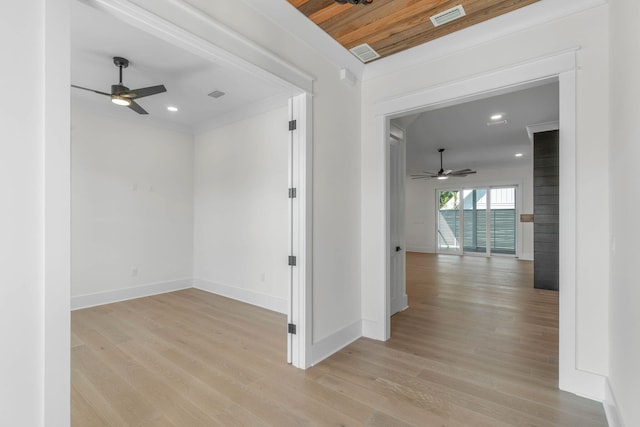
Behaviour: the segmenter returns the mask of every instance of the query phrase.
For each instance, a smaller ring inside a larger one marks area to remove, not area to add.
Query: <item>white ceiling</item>
[[[559,98],[558,83],[554,82],[508,93],[406,116],[393,121],[406,129],[407,147],[407,173],[411,174],[423,171],[438,171],[440,167],[439,148],[445,148],[443,159],[444,168],[455,170],[467,168],[479,169],[531,161],[532,148],[527,132],[527,126],[559,121]],[[503,113],[506,124],[489,126],[490,116],[497,113]],[[515,153],[524,153],[523,157],[516,158]]]
[[[73,84],[110,93],[110,86],[118,82],[118,70],[113,63],[113,56],[121,56],[130,60],[130,66],[124,70],[123,83],[131,89],[161,84],[166,86],[168,92],[140,99],[139,104],[149,112],[148,116],[139,115],[128,108],[116,106],[105,96],[77,89],[71,89],[73,103],[108,115],[187,130],[202,130],[224,121],[226,117],[247,116],[246,112],[264,110],[285,105],[290,94],[288,89],[235,66],[210,61],[131,26],[106,13],[80,1],[73,1],[72,5],[71,48],[71,80]],[[513,160],[513,155],[517,152],[531,154],[525,126],[558,120],[558,84],[552,84],[407,116],[397,120],[407,128],[407,169],[409,173],[439,169],[438,148],[445,148],[444,162],[447,169],[478,168]],[[498,111],[506,114],[507,126],[487,126],[488,116]],[[206,95],[216,89],[227,93],[221,98],[215,99]],[[167,112],[169,104],[178,107],[178,113]]]
[[[71,25],[71,80],[72,84],[109,93],[112,84],[118,83],[118,69],[113,63],[113,56],[126,57],[130,62],[129,67],[123,70],[123,84],[131,89],[164,84],[168,92],[143,98],[137,101],[150,115],[139,115],[132,110],[112,104],[107,96],[72,88],[71,92],[73,104],[125,119],[142,121],[187,130],[211,127],[223,117],[238,116],[261,105],[266,109],[285,105],[289,94],[287,89],[262,79],[239,68],[212,62],[131,26],[104,12],[75,0],[72,4]],[[217,100],[206,95],[215,90],[223,91],[227,94]],[[174,113],[167,111],[166,106],[177,106],[180,110]]]

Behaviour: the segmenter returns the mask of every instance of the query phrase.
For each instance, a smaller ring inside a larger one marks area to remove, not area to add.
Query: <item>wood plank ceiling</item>
[[[340,4],[332,0],[287,0],[296,8],[348,50],[367,42],[382,58],[460,30],[539,1],[540,0],[373,0],[371,4],[365,5]],[[435,27],[429,17],[459,5],[463,6],[466,15],[457,20]]]

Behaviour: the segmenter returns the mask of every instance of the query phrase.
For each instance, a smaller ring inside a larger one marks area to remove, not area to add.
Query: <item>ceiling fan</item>
[[[411,175],[411,179],[425,179],[436,178],[442,180],[447,179],[451,176],[456,177],[464,177],[471,174],[475,174],[476,171],[469,169],[463,169],[455,171],[443,169],[443,163],[442,159],[445,149],[441,148],[437,150],[440,154],[440,158],[441,168],[437,173],[431,172],[426,171],[420,174]]]
[[[153,86],[130,90],[129,88],[123,85],[122,78],[122,69],[128,67],[129,63],[127,59],[120,57],[114,57],[113,60],[114,64],[119,68],[119,83],[111,86],[111,93],[104,92],[75,85],[71,85],[72,87],[93,92],[99,94],[109,96],[114,104],[128,107],[139,114],[148,114],[148,112],[135,102],[136,99],[161,93],[166,92],[166,89],[164,85]]]

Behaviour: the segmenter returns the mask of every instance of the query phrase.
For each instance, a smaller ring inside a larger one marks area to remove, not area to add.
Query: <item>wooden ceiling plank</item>
[[[384,26],[393,25],[400,15],[404,14],[406,10],[410,10],[420,14],[422,10],[427,10],[442,2],[444,0],[398,0],[376,3],[371,4],[358,10],[353,10],[333,18],[320,26],[333,37],[337,39],[362,28],[375,23],[379,26]]]
[[[289,3],[295,7],[298,8],[302,5],[308,1],[309,0],[288,0]]]
[[[405,50],[471,26],[495,17],[518,9],[534,3],[540,0],[503,0],[505,1],[494,2],[490,9],[481,9],[473,13],[469,13],[463,18],[442,26],[434,28],[430,31],[416,32],[412,34],[408,33],[403,35],[399,34],[381,40],[377,43],[372,44],[372,47],[383,57]]]
[[[410,5],[399,10],[383,19],[379,19],[343,35],[336,35],[335,39],[344,46],[353,46],[358,45],[357,41],[366,39],[382,32],[393,34],[394,33],[404,31],[412,26],[430,24],[430,16],[438,12],[432,12],[437,9],[442,9],[441,3],[435,8],[428,8],[428,3],[422,2],[422,3]],[[444,3],[447,6],[452,7],[460,3],[460,0],[451,0]],[[445,6],[444,10],[448,9]]]
[[[320,10],[319,11],[308,16],[308,18],[318,25],[320,25],[337,15],[343,13],[347,10],[349,10],[344,7],[350,8],[354,5],[345,5],[334,3],[333,4]]]
[[[298,7],[298,10],[308,17],[313,14],[318,12],[323,9],[332,5],[335,4],[335,0],[307,0],[306,2]]]
[[[371,45],[379,43],[385,39],[392,38],[403,38],[403,34],[408,34],[408,37],[418,33],[433,31],[434,27],[430,20],[432,15],[448,9],[462,3],[467,3],[464,5],[467,14],[475,12],[479,8],[474,8],[473,4],[483,0],[449,0],[440,4],[434,9],[428,10],[423,13],[417,13],[407,17],[404,20],[398,21],[396,23],[374,33],[358,38],[350,38],[348,42],[342,43],[344,47],[349,48],[366,42]],[[489,0],[495,3],[501,0]]]

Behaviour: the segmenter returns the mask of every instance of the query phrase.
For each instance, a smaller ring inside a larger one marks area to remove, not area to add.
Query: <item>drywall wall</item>
[[[360,331],[360,163],[360,85],[349,86],[340,81],[339,68],[321,57],[300,40],[242,2],[213,2],[205,0],[190,0],[189,3],[313,77],[313,167],[313,284],[313,342],[336,350],[357,337]],[[134,2],[173,22],[178,21],[175,3],[150,0],[135,0]],[[203,31],[198,27],[190,27],[199,36],[216,44],[209,31]]]
[[[418,180],[407,178],[405,182],[406,194],[405,227],[406,246],[408,251],[429,252],[436,252],[436,195],[438,190],[468,188],[487,186],[514,185],[518,186],[517,195],[518,213],[533,213],[532,172],[531,158],[523,158],[514,160],[513,165],[478,170],[477,174],[468,176],[464,178],[451,178],[444,182],[436,180]],[[517,241],[517,252],[521,259],[529,260],[533,259],[533,223],[522,223],[518,221],[516,225]]]
[[[71,284],[72,308],[109,302],[115,299],[129,298],[160,291],[191,286],[193,238],[193,138],[190,134],[150,126],[145,123],[145,117],[133,116],[130,121],[95,114],[75,106],[72,110],[72,168],[72,277]]]
[[[601,250],[608,245],[609,202],[608,193],[608,28],[602,16],[607,16],[607,6],[603,5],[568,17],[551,21],[432,61],[363,82],[362,139],[362,241],[363,325],[371,321],[374,326],[384,307],[380,289],[384,289],[384,235],[385,229],[384,148],[375,143],[378,132],[383,132],[376,120],[376,105],[380,102],[421,90],[440,87],[448,82],[455,82],[578,47],[577,60],[579,71],[577,75],[577,185],[576,189],[577,233],[576,359],[577,369],[606,376],[608,368],[608,292],[609,270],[608,255]],[[594,395],[601,395],[601,390],[594,390]]]
[[[197,135],[195,141],[194,186],[194,270],[195,286],[286,314],[288,308],[290,272],[286,261],[290,251],[287,182],[289,145],[288,108],[285,107]]]
[[[0,51],[20,63],[3,71],[3,93],[13,101],[0,106],[3,136],[0,145],[0,237],[0,336],[3,346],[0,356],[0,425],[18,425],[41,426],[70,424],[69,350],[70,346],[69,308],[69,65],[68,2],[63,0],[33,0],[14,4],[3,2],[0,7]]]
[[[1,262],[0,275],[1,338],[4,343],[1,359],[0,375],[3,379],[0,388],[0,425],[40,425],[43,414],[43,364],[44,314],[40,305],[44,294],[43,285],[44,268],[43,263],[44,233],[42,218],[44,213],[43,150],[43,125],[40,111],[33,106],[42,105],[44,96],[40,92],[40,86],[32,83],[42,80],[43,60],[36,54],[43,50],[43,32],[40,25],[40,16],[43,12],[43,2],[26,2],[15,6],[4,3],[0,6],[1,25],[0,30],[2,51],[9,55],[21,57],[22,67],[8,69],[5,76],[11,84],[3,84],[3,91],[15,101],[0,106],[3,119],[3,135],[0,147],[0,192],[3,196],[0,212],[0,257]],[[21,14],[20,25],[16,25],[7,17]],[[18,112],[22,114],[19,120],[11,120]]]
[[[640,408],[637,403],[640,392],[640,336],[637,331],[640,326],[640,311],[637,306],[640,299],[640,288],[638,284],[638,242],[640,238],[640,230],[637,226],[637,213],[640,209],[640,200],[635,196],[640,175],[637,161],[640,157],[640,129],[637,124],[640,113],[640,82],[637,71],[640,67],[640,29],[637,24],[637,19],[640,15],[640,3],[634,0],[610,1],[611,55],[611,148],[609,205],[611,209],[611,239],[609,243],[611,263],[610,304],[610,361],[609,382],[611,393],[604,404],[612,405],[618,416],[618,423],[609,425],[628,426],[640,425]]]

